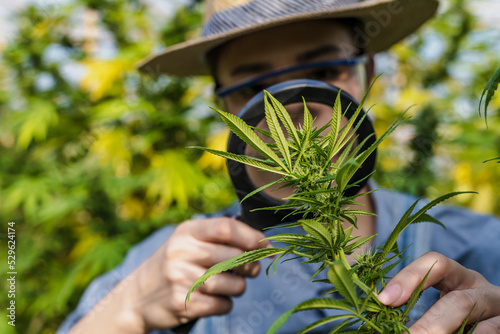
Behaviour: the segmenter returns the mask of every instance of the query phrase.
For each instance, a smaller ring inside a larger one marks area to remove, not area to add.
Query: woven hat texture
[[[155,75],[162,74],[167,74],[179,76],[204,75],[209,73],[204,57],[208,51],[235,38],[274,27],[299,22],[317,19],[336,18],[356,18],[364,23],[364,29],[355,32],[355,43],[367,51],[376,53],[385,50],[416,30],[426,21],[434,15],[438,6],[438,0],[282,0],[206,0],[203,27],[200,37],[178,44],[169,46],[160,53],[151,55],[139,63],[138,67],[143,72]]]

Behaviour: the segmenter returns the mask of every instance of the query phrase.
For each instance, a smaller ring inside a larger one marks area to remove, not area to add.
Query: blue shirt
[[[422,223],[410,225],[399,237],[398,242],[400,249],[410,246],[404,255],[408,258],[392,270],[395,274],[419,256],[429,251],[435,251],[457,261],[467,268],[478,271],[492,284],[500,286],[500,222],[496,217],[477,214],[461,208],[449,206],[437,206],[428,213],[446,225],[446,229],[432,223]],[[263,334],[277,317],[297,304],[307,299],[321,297],[330,288],[322,283],[312,283],[309,279],[316,270],[315,266],[300,263],[298,259],[278,264],[276,274],[271,271],[268,278],[263,269],[255,279],[247,279],[247,288],[243,295],[233,299],[233,307],[230,314],[199,319],[190,333],[197,334]],[[94,280],[84,293],[77,307],[67,318],[56,334],[66,334],[74,324],[92,309],[94,305],[111,291],[116,284],[129,274],[154,252],[173,232],[176,226],[165,226],[130,250],[124,260],[118,267]],[[376,235],[374,242],[375,248],[385,241],[406,210],[417,199],[409,195],[381,189],[372,193],[376,214]],[[319,319],[336,314],[336,310],[314,310],[295,313],[285,324],[279,333],[296,333],[305,326]],[[410,314],[411,323],[417,320],[439,297],[439,291],[431,288],[424,292]],[[217,215],[234,215],[238,209],[236,205]],[[281,229],[271,229],[263,232],[267,236],[285,232]],[[310,333],[327,332],[331,327],[323,326]],[[261,263],[262,268],[266,268],[271,259],[263,259]],[[293,231],[287,228],[286,233],[302,233],[300,227]],[[168,330],[151,332],[155,334],[172,333]],[[327,278],[324,271],[317,279]],[[423,199],[416,209],[426,204]]]

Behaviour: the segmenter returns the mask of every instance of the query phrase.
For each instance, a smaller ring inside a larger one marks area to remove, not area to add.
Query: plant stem
[[[372,327],[371,329],[373,329],[379,332],[379,333],[383,333],[383,331],[377,326],[369,320],[365,318],[362,314],[356,314],[356,316],[364,321]]]
[[[293,252],[289,252],[292,254],[304,257],[311,259],[314,259],[314,257],[304,253],[299,252],[295,250],[291,251]],[[329,265],[333,265],[333,262],[327,260],[323,260],[323,262],[327,263]]]
[[[338,256],[341,262],[345,267],[346,269],[350,271],[352,268],[347,260],[347,258],[345,254],[343,249],[340,249],[338,253],[339,254]]]

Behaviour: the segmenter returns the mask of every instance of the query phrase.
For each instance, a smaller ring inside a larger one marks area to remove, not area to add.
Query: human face
[[[236,83],[288,67],[325,61],[350,59],[356,57],[357,50],[354,46],[352,35],[345,26],[333,20],[315,20],[270,29],[241,37],[230,42],[220,48],[216,66],[216,75],[221,86],[226,87]],[[265,80],[253,87],[254,91],[246,89],[245,91],[231,94],[224,98],[227,111],[237,114],[250,98],[259,91],[274,84],[291,79],[306,78],[321,80],[333,84],[346,91],[359,101],[365,88],[360,81],[356,71],[356,66],[346,66],[332,67],[329,72],[315,69],[296,71],[276,76]]]

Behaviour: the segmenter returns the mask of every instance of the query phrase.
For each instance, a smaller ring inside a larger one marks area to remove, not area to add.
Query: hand
[[[235,269],[234,272],[224,272],[212,277],[192,294],[186,310],[185,305],[185,298],[190,287],[210,266],[247,251],[271,246],[270,241],[260,242],[265,237],[262,233],[235,219],[222,217],[210,219],[187,221],[178,225],[168,240],[150,257],[111,291],[112,299],[102,307],[103,312],[94,312],[94,319],[82,319],[71,333],[90,332],[94,328],[99,328],[99,332],[116,333],[145,333],[153,329],[173,328],[194,318],[228,313],[233,305],[229,297],[241,295],[245,289],[245,277],[252,277],[257,275],[260,269],[258,261]],[[84,327],[85,324],[93,327]]]
[[[189,321],[190,319],[226,313],[230,311],[232,303],[229,297],[241,295],[245,289],[245,282],[244,277],[252,277],[258,274],[260,267],[258,261],[236,269],[235,273],[227,272],[221,273],[211,278],[193,294],[187,306],[187,315],[185,307],[185,298],[190,287],[207,269],[213,265],[249,250],[270,246],[269,242],[258,243],[265,236],[260,232],[239,221],[229,218],[215,218],[211,219],[187,221],[179,225],[169,239],[142,267],[138,278],[139,284],[136,296],[135,308],[144,322],[144,327],[148,330],[155,328],[170,328]]]
[[[412,334],[445,334],[454,333],[462,324],[471,310],[473,311],[467,323],[474,324],[484,312],[474,334],[500,334],[500,288],[491,284],[479,273],[468,269],[439,253],[431,252],[423,255],[413,262],[392,278],[378,297],[383,304],[395,307],[405,303],[430,269],[434,265],[424,285],[424,290],[431,286],[441,291],[441,298],[418,320],[409,329]]]

